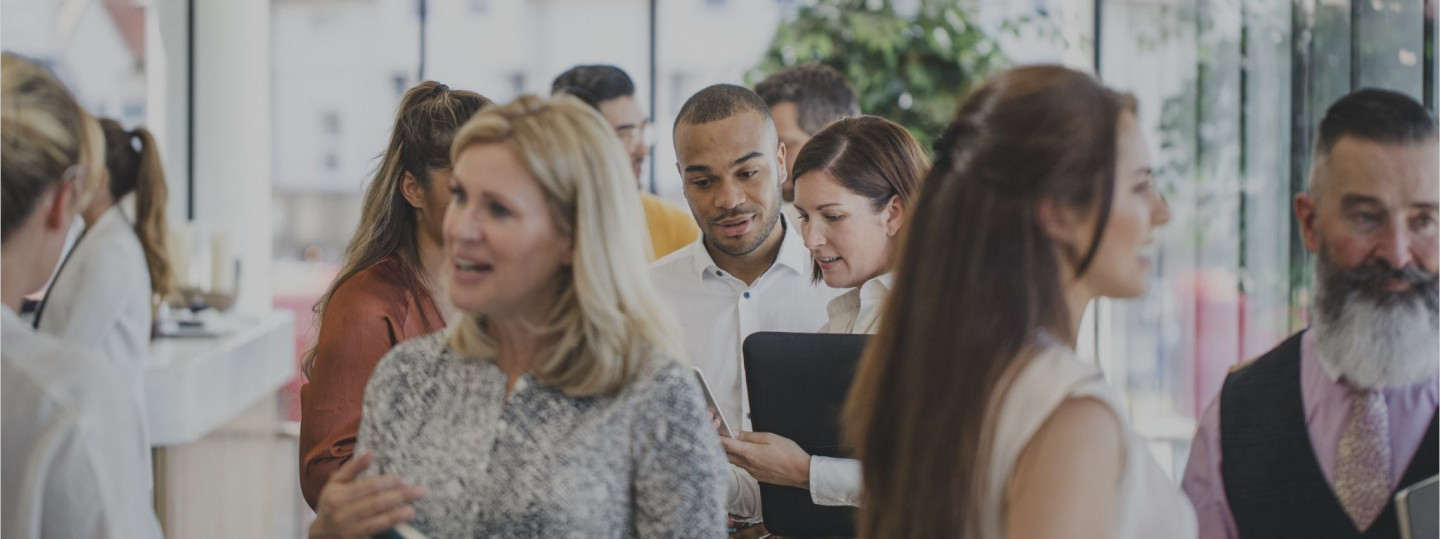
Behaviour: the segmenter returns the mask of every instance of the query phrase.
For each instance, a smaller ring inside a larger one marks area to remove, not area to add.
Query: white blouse
[[[820,329],[820,333],[873,334],[878,330],[879,318],[885,302],[893,286],[893,274],[887,273],[864,282],[860,287],[851,289],[830,301],[827,306],[828,322]]]
[[[820,333],[870,334],[878,330],[879,318],[885,302],[893,286],[893,274],[887,273],[867,281],[860,286],[832,299],[827,306],[828,322],[820,329]],[[861,493],[861,468],[858,460],[853,459],[812,456],[810,467],[810,490],[813,504],[830,506],[859,506]]]
[[[3,501],[3,538],[159,538],[162,533],[153,511],[148,445],[144,442],[141,410],[116,366],[94,349],[79,347],[47,335],[38,334],[7,307],[3,307],[3,349],[0,353],[0,405],[4,428],[0,443],[0,497]]]

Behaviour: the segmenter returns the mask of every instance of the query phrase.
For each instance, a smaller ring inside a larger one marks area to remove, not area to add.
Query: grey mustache
[[[1329,283],[1320,283],[1337,292],[1346,291],[1386,303],[1397,301],[1412,301],[1416,299],[1422,302],[1434,313],[1440,301],[1440,274],[1428,271],[1415,264],[1410,264],[1398,269],[1393,268],[1381,261],[1351,269],[1334,271]],[[1392,278],[1411,284],[1411,289],[1401,292],[1387,292],[1380,287]],[[1343,303],[1345,296],[1350,294],[1339,293],[1330,298]]]

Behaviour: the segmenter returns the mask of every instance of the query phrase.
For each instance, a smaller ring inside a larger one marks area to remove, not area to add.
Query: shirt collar
[[[690,262],[692,275],[703,278],[705,273],[715,271],[717,267],[705,246],[705,238],[703,232],[698,239],[686,247]]]
[[[805,246],[795,226],[787,222],[788,218],[782,213],[780,225],[785,227],[780,248],[780,252],[775,263],[786,266],[803,276],[810,275],[813,265],[813,261],[810,251]]]
[[[138,191],[123,196],[120,200],[115,203],[115,208],[127,222],[132,223],[136,221],[138,212],[137,206],[138,202]]]
[[[782,237],[779,253],[774,264],[784,266],[792,269],[803,276],[809,275],[812,260],[809,251],[805,246],[794,226],[788,223],[788,218],[782,213],[778,225],[782,227]],[[701,237],[687,247],[691,262],[691,274],[703,277],[707,273],[722,271],[715,262],[705,246],[705,237],[703,233]]]
[[[1332,369],[1319,359],[1319,352],[1316,346],[1315,337],[1315,331],[1312,329],[1307,329],[1301,337],[1301,353],[1302,363],[1308,363],[1319,367],[1319,371],[1323,374],[1326,380],[1331,383],[1340,383],[1340,377],[1338,373],[1332,372]]]
[[[875,304],[883,303],[887,297],[892,287],[893,278],[890,273],[886,273],[871,279],[862,284],[858,292],[860,307],[866,307]]]
[[[873,289],[877,292],[886,293],[893,288],[893,273],[885,273],[862,284],[861,288],[863,295],[865,290]]]
[[[113,225],[128,224],[129,218],[125,213],[121,203],[117,203],[107,210],[99,217],[91,228],[97,230],[108,227]]]

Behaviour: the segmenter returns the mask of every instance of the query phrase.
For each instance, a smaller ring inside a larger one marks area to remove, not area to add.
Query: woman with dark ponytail
[[[99,124],[104,134],[105,158],[103,180],[79,213],[85,224],[84,233],[65,259],[35,319],[37,330],[71,342],[101,348],[131,379],[137,399],[142,402],[140,381],[144,363],[149,356],[153,319],[160,298],[172,291],[175,286],[165,248],[167,188],[154,138],[142,127],[129,132],[113,120],[103,119]]]
[[[107,169],[110,175],[109,194],[113,200],[119,200],[131,193],[135,195],[132,227],[143,248],[156,307],[178,287],[166,250],[168,225],[167,212],[168,189],[154,135],[142,126],[126,132],[116,121],[105,119],[100,122],[105,131],[107,147]]]
[[[446,297],[441,285],[442,269],[446,261],[441,226],[450,198],[451,140],[460,126],[492,101],[474,92],[455,90],[437,82],[425,81],[406,92],[398,108],[391,137],[363,199],[361,220],[345,252],[342,269],[314,309],[321,325],[315,346],[307,355],[302,368],[309,380],[301,389],[300,473],[302,493],[313,508],[330,475],[352,456],[361,418],[361,404],[365,388],[378,361],[397,343],[444,328],[448,302],[435,300]]]

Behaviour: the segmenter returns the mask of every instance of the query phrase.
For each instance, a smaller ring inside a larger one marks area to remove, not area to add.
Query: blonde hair
[[[86,173],[76,197],[76,207],[83,211],[90,203],[93,197],[106,188],[106,181],[108,174],[106,167],[107,153],[105,132],[98,119],[82,109],[83,119],[82,154],[82,162]]]
[[[410,173],[428,193],[433,188],[448,189],[448,186],[432,186],[432,172],[451,169],[449,157],[453,134],[476,112],[493,103],[487,98],[474,92],[453,89],[436,81],[424,81],[407,91],[398,106],[391,136],[374,176],[364,194],[361,219],[345,250],[343,267],[313,308],[316,320],[323,319],[324,312],[335,292],[350,277],[392,255],[398,259],[403,283],[416,305],[422,305],[430,293],[425,272],[422,267],[417,245],[420,232],[415,211],[402,194],[403,175]],[[313,369],[317,348],[312,346],[302,362],[302,371],[308,377]],[[434,324],[443,324],[443,320],[431,320],[423,307],[420,322],[428,333]]]
[[[544,191],[556,229],[574,244],[573,267],[562,272],[561,294],[539,329],[553,347],[534,371],[537,379],[572,396],[613,395],[623,389],[652,357],[680,361],[679,330],[648,278],[643,212],[633,188],[633,173],[621,143],[598,112],[570,95],[546,99],[527,94],[506,105],[485,110],[469,121],[457,134],[450,153],[456,162],[465,149],[478,144],[503,144],[510,149]],[[486,357],[494,352],[485,317],[466,312],[449,330],[449,343],[457,352],[470,357]]]
[[[84,169],[96,166],[93,144],[87,141],[90,124],[98,128],[59,81],[47,70],[16,55],[5,52],[0,59],[0,125],[0,192],[0,243],[8,239],[31,214],[45,194],[65,181],[72,182],[77,192],[75,211],[84,206],[81,194],[96,175]]]

